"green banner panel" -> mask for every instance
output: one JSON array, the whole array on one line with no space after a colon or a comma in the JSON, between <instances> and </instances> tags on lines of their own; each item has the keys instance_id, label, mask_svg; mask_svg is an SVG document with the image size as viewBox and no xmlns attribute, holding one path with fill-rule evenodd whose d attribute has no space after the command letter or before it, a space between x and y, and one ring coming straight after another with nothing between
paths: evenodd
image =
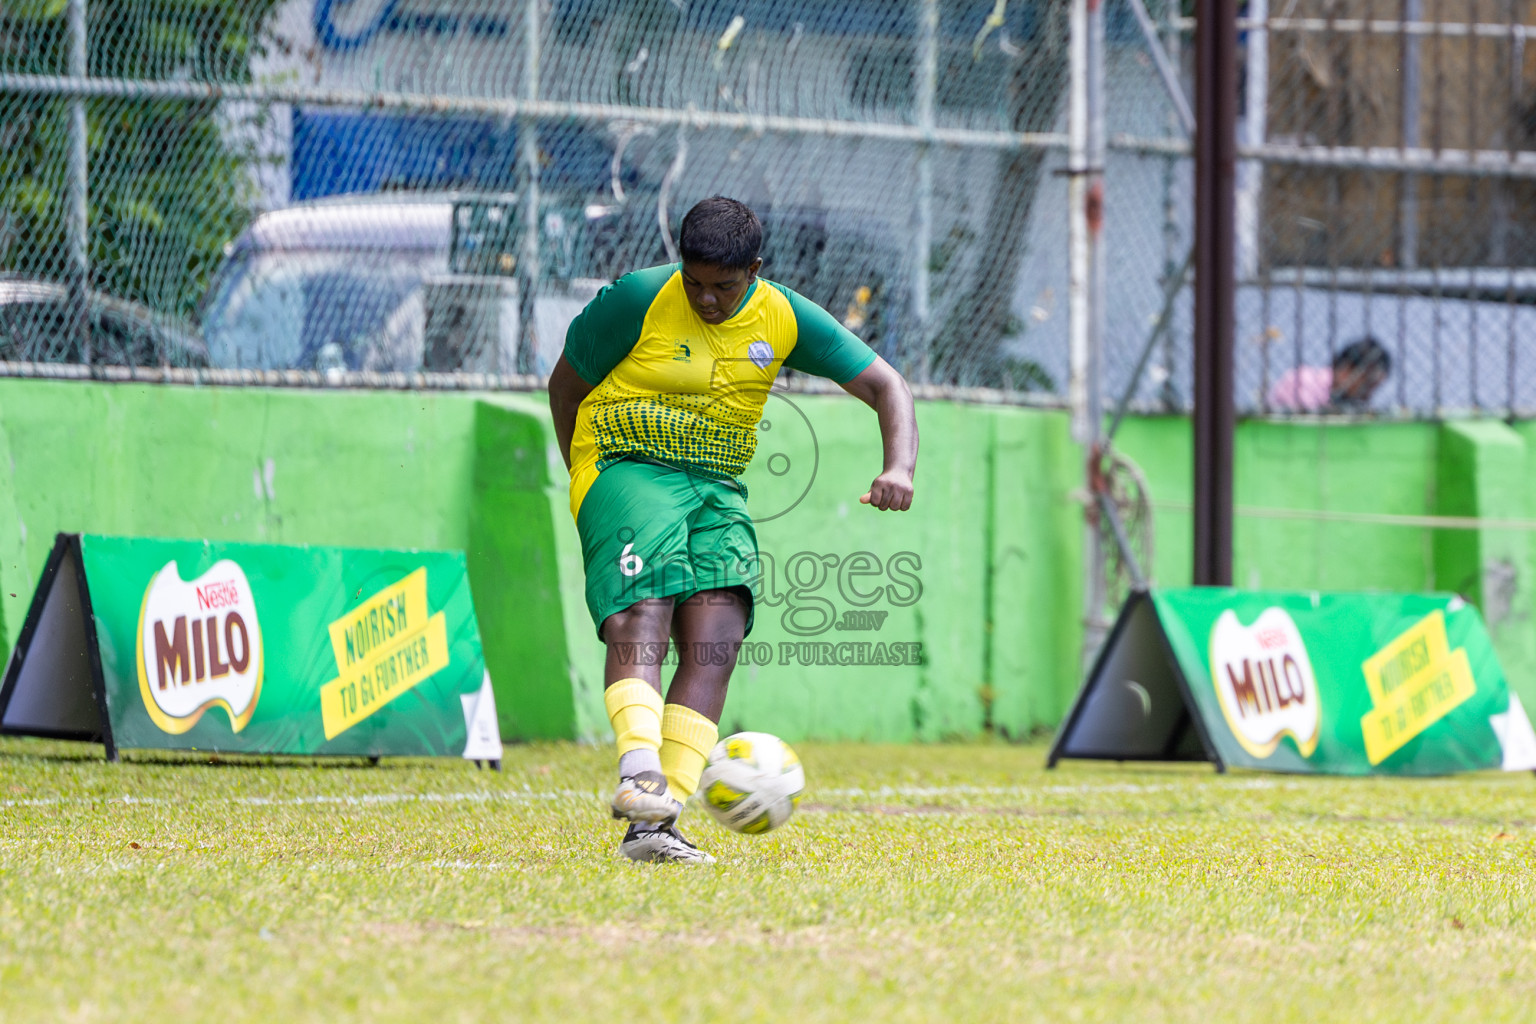
<instances>
[{"instance_id":1,"label":"green banner panel","mask_svg":"<svg viewBox=\"0 0 1536 1024\"><path fill-rule=\"evenodd\" d=\"M1064 757L1124 760L1199 760L1271 771L1347 774L1433 775L1487 769L1536 769L1536 735L1517 697L1511 694L1478 610L1455 595L1427 594L1248 592L1222 588L1152 590L1128 601L1052 749L1051 764Z\"/></svg>"},{"instance_id":2,"label":"green banner panel","mask_svg":"<svg viewBox=\"0 0 1536 1024\"><path fill-rule=\"evenodd\" d=\"M60 534L0 686L0 731L99 740L109 748L154 748L271 754L460 756L499 762L502 746L462 553L302 547Z\"/></svg>"}]
</instances>

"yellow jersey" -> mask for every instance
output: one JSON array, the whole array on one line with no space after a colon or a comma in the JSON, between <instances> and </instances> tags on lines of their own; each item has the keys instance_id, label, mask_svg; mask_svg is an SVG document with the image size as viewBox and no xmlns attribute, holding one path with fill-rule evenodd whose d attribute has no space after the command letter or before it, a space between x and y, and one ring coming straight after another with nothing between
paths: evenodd
<instances>
[{"instance_id":1,"label":"yellow jersey","mask_svg":"<svg viewBox=\"0 0 1536 1024\"><path fill-rule=\"evenodd\" d=\"M874 362L875 353L826 311L784 286L758 277L732 317L717 325L701 320L686 300L678 263L634 272L605 287L568 327L564 351L566 360L593 389L579 407L571 447L571 510L574 517L600 470L622 458L644 457L715 478L735 478L745 471L756 449L758 422L771 387L782 366L847 383Z\"/></svg>"}]
</instances>

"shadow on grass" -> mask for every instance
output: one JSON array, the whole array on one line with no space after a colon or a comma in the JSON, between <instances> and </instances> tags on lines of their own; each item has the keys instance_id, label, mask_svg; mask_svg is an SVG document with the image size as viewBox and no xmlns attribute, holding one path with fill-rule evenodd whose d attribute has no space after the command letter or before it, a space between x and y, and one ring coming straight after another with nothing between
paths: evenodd
<instances>
[{"instance_id":1,"label":"shadow on grass","mask_svg":"<svg viewBox=\"0 0 1536 1024\"><path fill-rule=\"evenodd\" d=\"M217 752L149 750L120 750L120 764L183 768L190 767L321 769L347 769L400 770L460 760L456 758L393 757L386 760L364 756L317 755L313 756L264 755ZM0 762L107 763L103 747L96 743L41 739L30 737L0 737Z\"/></svg>"}]
</instances>

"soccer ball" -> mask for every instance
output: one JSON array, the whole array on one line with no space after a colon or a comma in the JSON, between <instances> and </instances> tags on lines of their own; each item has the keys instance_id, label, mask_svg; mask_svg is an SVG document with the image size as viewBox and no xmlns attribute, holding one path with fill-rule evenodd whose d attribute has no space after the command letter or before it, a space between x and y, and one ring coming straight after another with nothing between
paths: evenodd
<instances>
[{"instance_id":1,"label":"soccer ball","mask_svg":"<svg viewBox=\"0 0 1536 1024\"><path fill-rule=\"evenodd\" d=\"M789 745L774 735L758 732L740 732L722 739L710 753L700 780L700 791L706 809L723 826L738 833L761 834L783 825L797 806L805 784L804 772L798 757Z\"/></svg>"}]
</instances>

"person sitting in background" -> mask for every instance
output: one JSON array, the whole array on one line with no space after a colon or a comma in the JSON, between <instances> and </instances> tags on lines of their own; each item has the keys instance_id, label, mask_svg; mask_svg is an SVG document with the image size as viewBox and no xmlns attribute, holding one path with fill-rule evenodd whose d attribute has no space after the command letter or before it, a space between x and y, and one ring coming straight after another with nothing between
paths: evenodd
<instances>
[{"instance_id":1,"label":"person sitting in background","mask_svg":"<svg viewBox=\"0 0 1536 1024\"><path fill-rule=\"evenodd\" d=\"M1390 372L1391 358L1386 349L1372 337L1365 337L1346 346L1337 352L1330 367L1298 366L1284 374L1269 391L1268 404L1273 410L1297 412L1343 411L1361 412L1368 407L1371 397Z\"/></svg>"}]
</instances>

